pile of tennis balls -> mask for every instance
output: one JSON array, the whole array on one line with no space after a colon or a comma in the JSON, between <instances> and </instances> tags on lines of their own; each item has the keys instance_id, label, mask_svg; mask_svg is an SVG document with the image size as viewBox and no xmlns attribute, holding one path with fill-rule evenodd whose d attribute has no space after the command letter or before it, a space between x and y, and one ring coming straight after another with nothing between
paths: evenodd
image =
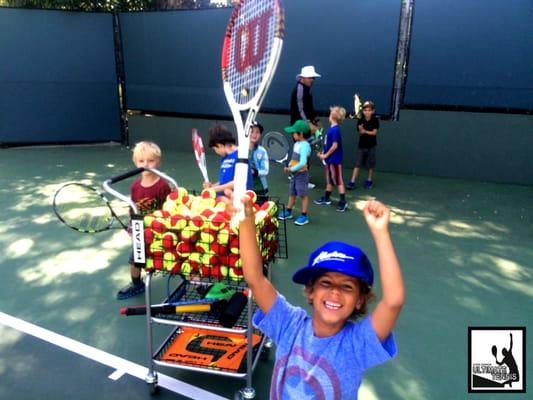
<instances>
[{"instance_id":1,"label":"pile of tennis balls","mask_svg":"<svg viewBox=\"0 0 533 400\"><path fill-rule=\"evenodd\" d=\"M162 209L144 216L144 234L147 270L163 270L174 274L180 273L186 276L208 277L216 279L228 278L236 281L243 280L242 264L240 256L238 225L231 224L231 216L226 209L226 202L211 189L204 189L199 196L192 195L184 188L179 187L168 195ZM277 207L273 201L256 204L257 197L254 191L249 191L245 193L252 200L255 212L256 238L264 263L270 261L276 253L278 244L277 237L278 228Z\"/></svg>"}]
</instances>

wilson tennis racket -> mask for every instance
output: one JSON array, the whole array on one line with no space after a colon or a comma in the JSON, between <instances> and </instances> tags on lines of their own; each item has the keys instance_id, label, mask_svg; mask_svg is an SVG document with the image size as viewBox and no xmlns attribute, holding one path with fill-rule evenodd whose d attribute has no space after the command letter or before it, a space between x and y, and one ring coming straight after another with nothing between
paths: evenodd
<instances>
[{"instance_id":1,"label":"wilson tennis racket","mask_svg":"<svg viewBox=\"0 0 533 400\"><path fill-rule=\"evenodd\" d=\"M262 136L261 144L267 152L269 160L282 164L286 166L287 165L290 148L289 142L286 136L281 133L275 131L271 131Z\"/></svg>"},{"instance_id":2,"label":"wilson tennis racket","mask_svg":"<svg viewBox=\"0 0 533 400\"><path fill-rule=\"evenodd\" d=\"M209 182L206 163L205 152L202 139L198 133L197 129L193 128L192 131L192 144L195 157L198 166L203 176L204 182Z\"/></svg>"},{"instance_id":3,"label":"wilson tennis racket","mask_svg":"<svg viewBox=\"0 0 533 400\"><path fill-rule=\"evenodd\" d=\"M356 92L354 95L354 114L350 116L352 120L353 119L359 119L361 118L362 108L362 103L360 97Z\"/></svg>"},{"instance_id":4,"label":"wilson tennis racket","mask_svg":"<svg viewBox=\"0 0 533 400\"><path fill-rule=\"evenodd\" d=\"M129 207L120 201L113 201L113 204L100 192L91 186L76 182L65 184L58 189L54 195L52 204L54 213L60 221L69 227L79 232L86 233L96 233L115 228L121 228L127 230L129 215Z\"/></svg>"},{"instance_id":5,"label":"wilson tennis racket","mask_svg":"<svg viewBox=\"0 0 533 400\"><path fill-rule=\"evenodd\" d=\"M238 157L235 168L234 183L234 206L239 211L236 216L239 221L243 219L244 215L241 199L245 192L248 172L248 160L250 127L255 119L276 69L282 49L284 29L284 18L281 0L239 0L234 9L227 27L223 44L221 64L224 92L237 129L238 141ZM249 111L244 123L242 113Z\"/></svg>"}]
</instances>

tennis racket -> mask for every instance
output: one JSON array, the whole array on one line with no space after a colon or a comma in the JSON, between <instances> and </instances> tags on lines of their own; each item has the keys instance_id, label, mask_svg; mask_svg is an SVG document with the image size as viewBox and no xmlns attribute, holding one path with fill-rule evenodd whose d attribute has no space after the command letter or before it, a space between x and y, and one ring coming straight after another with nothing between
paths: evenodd
<instances>
[{"instance_id":1,"label":"tennis racket","mask_svg":"<svg viewBox=\"0 0 533 400\"><path fill-rule=\"evenodd\" d=\"M129 207L123 203L117 200L112 203L100 192L93 187L82 183L73 182L65 184L58 189L54 195L52 204L54 213L60 221L69 227L79 232L86 233L96 233L115 228L121 228L127 230L128 226L129 212Z\"/></svg>"},{"instance_id":2,"label":"tennis racket","mask_svg":"<svg viewBox=\"0 0 533 400\"><path fill-rule=\"evenodd\" d=\"M248 160L250 127L255 119L276 69L282 49L284 29L284 19L281 0L239 0L233 11L227 27L223 44L221 64L224 92L237 129L238 143L238 156L235 168L234 183L234 205L237 210L236 217L238 221L244 219L244 211L242 206L241 199L245 192L248 173ZM242 113L249 111L244 123Z\"/></svg>"},{"instance_id":3,"label":"tennis racket","mask_svg":"<svg viewBox=\"0 0 533 400\"><path fill-rule=\"evenodd\" d=\"M290 147L289 141L286 136L281 133L275 131L271 131L262 136L261 145L266 149L269 159L270 160L281 164L287 167Z\"/></svg>"},{"instance_id":4,"label":"tennis racket","mask_svg":"<svg viewBox=\"0 0 533 400\"><path fill-rule=\"evenodd\" d=\"M351 119L359 119L361 118L362 108L362 103L360 97L356 92L354 95L354 113L351 115L350 116Z\"/></svg>"},{"instance_id":5,"label":"tennis racket","mask_svg":"<svg viewBox=\"0 0 533 400\"><path fill-rule=\"evenodd\" d=\"M198 133L197 129L193 127L192 132L192 144L195 157L198 166L203 176L204 182L209 182L206 164L205 151L202 139Z\"/></svg>"}]
</instances>

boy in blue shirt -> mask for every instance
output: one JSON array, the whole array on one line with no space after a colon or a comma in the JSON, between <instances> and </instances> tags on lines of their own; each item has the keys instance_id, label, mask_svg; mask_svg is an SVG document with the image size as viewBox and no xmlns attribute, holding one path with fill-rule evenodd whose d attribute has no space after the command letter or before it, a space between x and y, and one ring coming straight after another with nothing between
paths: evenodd
<instances>
[{"instance_id":1,"label":"boy in blue shirt","mask_svg":"<svg viewBox=\"0 0 533 400\"><path fill-rule=\"evenodd\" d=\"M330 197L334 186L337 186L340 198L336 211L343 212L347 210L347 203L345 197L345 189L342 174L342 161L343 157L342 138L340 127L346 116L346 110L342 107L335 106L330 108L330 113L329 117L330 127L326 133L325 143L323 152L318 153L318 157L326 163L326 190L323 197L314 201L315 204L322 205L331 205Z\"/></svg>"},{"instance_id":2,"label":"boy in blue shirt","mask_svg":"<svg viewBox=\"0 0 533 400\"><path fill-rule=\"evenodd\" d=\"M234 184L235 164L238 157L238 149L234 138L231 132L224 126L219 124L215 124L209 129L208 136L208 145L217 155L221 157L219 180L217 183L204 182L203 187L206 188L212 188L217 192L217 196L222 195L225 189L233 189ZM248 176L246 186L248 190L252 190L253 186L253 182L250 165L248 171Z\"/></svg>"},{"instance_id":3,"label":"boy in blue shirt","mask_svg":"<svg viewBox=\"0 0 533 400\"><path fill-rule=\"evenodd\" d=\"M270 400L295 399L356 399L363 374L368 369L388 360L396 354L396 346L392 331L404 302L404 286L399 263L396 257L388 227L391 212L382 204L373 200L366 203L363 212L377 249L383 296L371 314L359 321L352 321L366 313L367 303L372 299L373 271L369 260L359 248L340 242L327 242L312 253L306 266L298 270L293 276L293 281L304 285L308 303L312 306L312 316L301 308L293 306L277 291L263 273L263 264L256 240L255 216L251 200L244 198L245 219L240 223L240 248L244 277L253 293L259 309L254 316L254 324L276 343L276 359L272 378Z\"/></svg>"},{"instance_id":4,"label":"boy in blue shirt","mask_svg":"<svg viewBox=\"0 0 533 400\"><path fill-rule=\"evenodd\" d=\"M259 144L261 140L261 136L264 129L262 125L256 121L254 121L251 126L250 141L251 154L250 159L251 170L253 178L253 189L259 198L265 199L268 192L268 187L267 176L269 172L269 161L268 154L265 148Z\"/></svg>"},{"instance_id":5,"label":"boy in blue shirt","mask_svg":"<svg viewBox=\"0 0 533 400\"><path fill-rule=\"evenodd\" d=\"M307 214L308 208L308 188L309 183L308 160L311 153L311 146L307 140L311 134L308 122L303 120L297 120L292 126L285 128L285 131L292 134L294 141L292 156L288 166L284 168L284 172L292 174L292 178L289 182L289 199L287 205L287 209L279 214L278 218L282 220L293 218L292 209L295 204L297 196L301 198L302 206L302 214L294 221L295 225L301 226L309 223L309 219Z\"/></svg>"}]
</instances>

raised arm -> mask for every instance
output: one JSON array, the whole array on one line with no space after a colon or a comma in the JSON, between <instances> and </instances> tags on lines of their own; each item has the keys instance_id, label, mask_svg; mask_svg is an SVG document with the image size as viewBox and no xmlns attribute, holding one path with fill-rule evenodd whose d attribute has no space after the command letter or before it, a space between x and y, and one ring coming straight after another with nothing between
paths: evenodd
<instances>
[{"instance_id":1,"label":"raised arm","mask_svg":"<svg viewBox=\"0 0 533 400\"><path fill-rule=\"evenodd\" d=\"M272 284L263 274L263 264L256 238L255 217L252 204L249 198L245 198L244 203L245 219L240 223L239 238L239 244L241 257L243 268L244 277L254 296L258 306L264 313L268 313L275 301L277 296L276 291Z\"/></svg>"},{"instance_id":2,"label":"raised arm","mask_svg":"<svg viewBox=\"0 0 533 400\"><path fill-rule=\"evenodd\" d=\"M363 211L365 218L375 243L378 257L380 280L383 294L375 309L371 315L371 321L374 329L380 341L384 341L392 331L405 300L405 293L402 275L389 232L388 227L390 216L390 210L381 203L375 200L367 201Z\"/></svg>"}]
</instances>

